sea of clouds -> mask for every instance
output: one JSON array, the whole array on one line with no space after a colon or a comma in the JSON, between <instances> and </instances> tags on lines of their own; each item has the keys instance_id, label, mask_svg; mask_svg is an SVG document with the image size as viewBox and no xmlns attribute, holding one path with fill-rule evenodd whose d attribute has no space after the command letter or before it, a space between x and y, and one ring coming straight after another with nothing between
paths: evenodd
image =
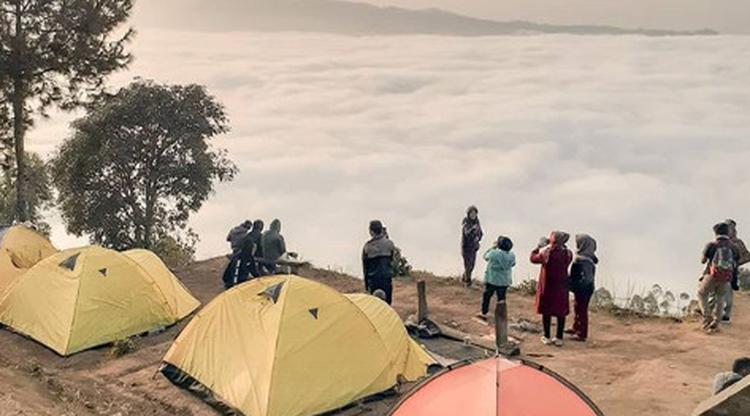
<instances>
[{"instance_id":1,"label":"sea of clouds","mask_svg":"<svg viewBox=\"0 0 750 416\"><path fill-rule=\"evenodd\" d=\"M132 49L137 59L128 73L115 75L112 85L123 85L135 76L171 83L202 83L227 107L233 131L214 143L226 148L242 171L233 183L219 186L216 194L190 222L200 235L199 258L225 254L227 229L247 218L282 219L289 248L320 265L360 274L360 252L370 219L383 219L393 239L416 268L454 276L460 272L459 238L462 215L469 204L477 204L486 235L483 250L500 234L513 237L519 262L515 275L516 282L538 273L526 258L539 237L554 229L593 234L600 242L600 282L621 293L646 288L657 282L679 291L693 291L699 272L698 258L715 222L733 216L750 240L750 37L728 36L697 38L594 37L558 35L515 37L458 38L425 36L361 37L309 34L200 33L141 31ZM71 116L57 114L31 132L30 148L48 156L66 135ZM79 243L55 220L54 239L61 246ZM480 260L476 276L483 274L485 264Z\"/></svg>"}]
</instances>

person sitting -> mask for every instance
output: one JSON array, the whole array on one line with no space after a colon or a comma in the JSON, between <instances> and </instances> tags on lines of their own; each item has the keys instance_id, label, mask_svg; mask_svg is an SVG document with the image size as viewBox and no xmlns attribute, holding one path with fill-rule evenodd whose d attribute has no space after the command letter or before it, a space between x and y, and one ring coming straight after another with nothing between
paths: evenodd
<instances>
[{"instance_id":1,"label":"person sitting","mask_svg":"<svg viewBox=\"0 0 750 416\"><path fill-rule=\"evenodd\" d=\"M274 219L270 225L270 229L262 234L261 241L262 259L263 266L270 275L276 273L277 267L277 262L286 252L286 246L284 238L281 234L281 223L279 219Z\"/></svg>"},{"instance_id":2,"label":"person sitting","mask_svg":"<svg viewBox=\"0 0 750 416\"><path fill-rule=\"evenodd\" d=\"M734 361L732 371L720 373L715 376L713 387L714 395L718 394L725 390L749 375L750 375L750 358L744 357Z\"/></svg>"},{"instance_id":3,"label":"person sitting","mask_svg":"<svg viewBox=\"0 0 750 416\"><path fill-rule=\"evenodd\" d=\"M385 229L381 221L374 220L370 222L369 229L371 239L364 245L362 253L362 260L365 288L368 293L373 294L380 290L385 294L385 299L386 303L391 304L392 300L392 281L393 275L392 264L395 251L395 245L388 237Z\"/></svg>"},{"instance_id":4,"label":"person sitting","mask_svg":"<svg viewBox=\"0 0 750 416\"><path fill-rule=\"evenodd\" d=\"M516 255L512 252L513 244L509 237L499 236L493 247L484 254L484 258L487 263L485 274L485 285L479 318L486 321L492 296L496 295L498 302L505 301L508 287L512 286L512 269L516 264Z\"/></svg>"}]
</instances>

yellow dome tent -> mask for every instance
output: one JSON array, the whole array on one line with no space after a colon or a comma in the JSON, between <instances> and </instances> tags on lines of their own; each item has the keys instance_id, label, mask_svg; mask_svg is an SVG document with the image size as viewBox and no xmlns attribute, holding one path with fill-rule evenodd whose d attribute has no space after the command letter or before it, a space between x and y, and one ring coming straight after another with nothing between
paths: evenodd
<instances>
[{"instance_id":1,"label":"yellow dome tent","mask_svg":"<svg viewBox=\"0 0 750 416\"><path fill-rule=\"evenodd\" d=\"M107 249L93 246L62 251L43 260L16 279L0 300L0 322L46 346L64 356L175 323L198 307L199 303L176 281L176 277L166 270L139 264L130 257L149 257L137 252L126 255Z\"/></svg>"},{"instance_id":2,"label":"yellow dome tent","mask_svg":"<svg viewBox=\"0 0 750 416\"><path fill-rule=\"evenodd\" d=\"M139 265L143 271L151 276L155 284L159 286L160 291L166 298L174 315L180 319L192 313L200 304L189 292L179 279L177 279L169 269L157 255L149 250L141 249L135 249L121 253Z\"/></svg>"},{"instance_id":3,"label":"yellow dome tent","mask_svg":"<svg viewBox=\"0 0 750 416\"><path fill-rule=\"evenodd\" d=\"M58 252L47 238L33 230L24 226L13 226L0 229L0 294L2 294L15 279L20 275L43 259Z\"/></svg>"},{"instance_id":4,"label":"yellow dome tent","mask_svg":"<svg viewBox=\"0 0 750 416\"><path fill-rule=\"evenodd\" d=\"M345 296L324 285L297 276L277 276L254 280L234 288L219 296L201 310L182 332L165 356L161 372L175 384L195 392L212 404L226 411L251 416L303 416L319 414L342 407L352 402L387 390L395 386L401 378L413 381L426 375L427 367L435 363L408 335L398 316L388 305L373 297L362 295Z\"/></svg>"}]
</instances>

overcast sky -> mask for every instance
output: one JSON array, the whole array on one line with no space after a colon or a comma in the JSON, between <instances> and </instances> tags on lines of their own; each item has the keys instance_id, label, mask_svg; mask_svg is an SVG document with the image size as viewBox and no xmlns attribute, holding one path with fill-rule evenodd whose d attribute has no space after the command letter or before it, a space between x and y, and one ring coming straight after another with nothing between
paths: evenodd
<instances>
[{"instance_id":1,"label":"overcast sky","mask_svg":"<svg viewBox=\"0 0 750 416\"><path fill-rule=\"evenodd\" d=\"M750 33L750 0L369 0L368 3L414 8L436 7L477 17L501 20L513 20L518 19L549 23L570 24L598 24L628 27L647 27L663 29L686 29L711 28L727 33Z\"/></svg>"}]
</instances>

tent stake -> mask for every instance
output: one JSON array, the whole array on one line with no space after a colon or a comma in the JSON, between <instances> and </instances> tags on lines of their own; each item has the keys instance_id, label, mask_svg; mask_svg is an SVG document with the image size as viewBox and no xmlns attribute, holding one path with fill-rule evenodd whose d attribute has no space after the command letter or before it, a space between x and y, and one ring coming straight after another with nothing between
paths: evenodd
<instances>
[{"instance_id":1,"label":"tent stake","mask_svg":"<svg viewBox=\"0 0 750 416\"><path fill-rule=\"evenodd\" d=\"M515 356L520 354L520 349L518 345L508 341L508 328L507 305L506 300L501 300L497 302L495 313L495 321L496 343L497 352L502 355L507 356Z\"/></svg>"},{"instance_id":2,"label":"tent stake","mask_svg":"<svg viewBox=\"0 0 750 416\"><path fill-rule=\"evenodd\" d=\"M426 282L423 280L419 280L417 283L418 307L417 310L417 323L421 323L428 318L428 310L426 292Z\"/></svg>"}]
</instances>

